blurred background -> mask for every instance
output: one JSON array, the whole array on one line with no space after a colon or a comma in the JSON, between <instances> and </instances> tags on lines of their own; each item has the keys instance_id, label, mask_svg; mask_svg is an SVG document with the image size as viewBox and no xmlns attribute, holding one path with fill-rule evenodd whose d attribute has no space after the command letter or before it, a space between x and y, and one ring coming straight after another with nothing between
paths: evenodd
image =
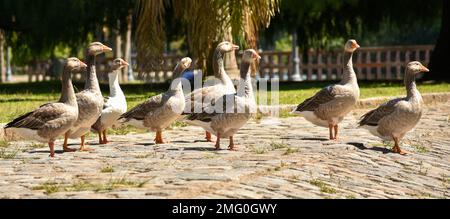
<instances>
[{"instance_id":1,"label":"blurred background","mask_svg":"<svg viewBox=\"0 0 450 219\"><path fill-rule=\"evenodd\" d=\"M0 0L0 61L1 67L0 82L15 82L51 80L59 80L63 59L72 56L83 58L85 48L90 42L100 41L113 48L113 52L99 58L98 72L101 80L105 81L106 75L101 73L108 70L108 63L115 57L124 57L133 66L122 73L121 82L138 82L157 83L170 81L172 68L180 57L189 56L195 60L192 71L202 72L204 76L211 75L212 52L219 41L230 40L242 48L256 48L263 56L258 70L253 73L256 78L285 81L325 81L339 79L341 70L341 53L346 39L355 38L361 46L353 60L359 80L402 81L404 67L408 61L417 60L429 66L432 71L422 79L436 81L449 81L450 69L448 62L449 40L449 0L380 0L376 1L356 0L149 0L38 0L31 1L19 0ZM238 75L239 53L225 57L227 72L234 77ZM76 80L82 80L84 75L79 75Z\"/></svg>"}]
</instances>

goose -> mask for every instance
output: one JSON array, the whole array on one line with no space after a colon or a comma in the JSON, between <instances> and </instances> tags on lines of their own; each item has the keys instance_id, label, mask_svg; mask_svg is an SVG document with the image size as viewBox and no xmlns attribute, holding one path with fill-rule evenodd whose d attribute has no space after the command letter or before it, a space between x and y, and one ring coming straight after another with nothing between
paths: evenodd
<instances>
[{"instance_id":1,"label":"goose","mask_svg":"<svg viewBox=\"0 0 450 219\"><path fill-rule=\"evenodd\" d=\"M141 129L145 129L156 132L155 144L163 144L165 143L162 136L162 131L179 118L185 107L185 98L182 87L181 77L184 71L190 67L192 61L189 57L185 57L177 64L174 70L173 77L174 79L168 91L164 93L151 97L146 101L136 106L120 116L119 121L124 124L128 124Z\"/></svg>"},{"instance_id":2,"label":"goose","mask_svg":"<svg viewBox=\"0 0 450 219\"><path fill-rule=\"evenodd\" d=\"M220 149L220 138L230 138L229 150L236 150L234 142L233 136L257 111L256 103L254 98L250 72L250 65L256 60L261 58L255 50L251 49L248 49L243 52L240 73L240 82L237 93L233 94L224 95L216 100L213 104L206 107L204 109L201 113L191 113L187 118L186 122L190 124L199 126L211 133L217 136L217 140L215 146L216 151Z\"/></svg>"},{"instance_id":3,"label":"goose","mask_svg":"<svg viewBox=\"0 0 450 219\"><path fill-rule=\"evenodd\" d=\"M325 87L313 96L307 99L296 107L292 112L292 114L300 115L315 125L329 128L329 140L338 140L338 125L343 119L353 108L356 104L359 98L360 93L356 75L353 68L352 57L354 51L360 47L356 41L357 40L349 39L345 45L344 50L344 58L343 75L340 83Z\"/></svg>"},{"instance_id":4,"label":"goose","mask_svg":"<svg viewBox=\"0 0 450 219\"><path fill-rule=\"evenodd\" d=\"M99 42L93 42L88 46L87 53L87 61L88 67L86 76L85 89L82 91L76 94L77 104L78 102L79 112L78 119L65 136L64 145L67 145L68 138L74 139L77 138L81 138L80 151L88 151L93 150L85 147L85 134L90 131L91 127L97 120L101 114L103 108L104 100L102 95L97 77L95 64L96 56L102 53L112 51L112 49L106 46Z\"/></svg>"},{"instance_id":5,"label":"goose","mask_svg":"<svg viewBox=\"0 0 450 219\"><path fill-rule=\"evenodd\" d=\"M60 136L66 133L76 121L78 117L78 107L73 86L72 85L71 74L79 72L88 66L77 58L72 57L66 60L62 76L62 90L60 98L58 102L45 104L36 109L17 118L4 126L4 130L10 129L21 137L47 143L50 149L50 157L54 157L54 141ZM64 144L63 148L65 152L72 151Z\"/></svg>"},{"instance_id":6,"label":"goose","mask_svg":"<svg viewBox=\"0 0 450 219\"><path fill-rule=\"evenodd\" d=\"M366 129L372 134L384 140L389 141L393 140L395 144L392 150L394 152L403 155L407 154L407 152L399 148L399 144L402 138L417 125L421 117L422 113L423 102L422 97L416 86L415 78L418 73L425 72L429 72L429 70L416 60L412 62L408 63L405 72L404 81L407 93L406 97L393 99L381 105L377 108L368 112L362 116L359 123L359 127Z\"/></svg>"},{"instance_id":7,"label":"goose","mask_svg":"<svg viewBox=\"0 0 450 219\"><path fill-rule=\"evenodd\" d=\"M113 61L112 68L112 72L108 74L109 82L110 94L108 99L105 103L101 115L94 124L91 128L94 132L98 133L99 137L99 144L107 144L108 142L106 135L106 130L117 122L117 120L122 114L126 112L127 108L127 104L125 96L123 92L120 87L118 80L118 74L120 73L121 69L129 65L127 62L120 58L118 58Z\"/></svg>"},{"instance_id":8,"label":"goose","mask_svg":"<svg viewBox=\"0 0 450 219\"><path fill-rule=\"evenodd\" d=\"M233 52L239 49L239 46L233 44L227 41L222 41L224 42L219 43L214 52L213 57L214 61L213 64L213 69L215 78L220 82L214 85L200 88L195 90L186 96L186 102L189 104L186 104L185 114L195 112L196 105L201 106L206 106L213 102L224 95L237 93L233 83L231 79L227 74L224 67L224 54L226 53ZM210 132L205 130L205 138L207 142L212 142L211 136Z\"/></svg>"}]
</instances>

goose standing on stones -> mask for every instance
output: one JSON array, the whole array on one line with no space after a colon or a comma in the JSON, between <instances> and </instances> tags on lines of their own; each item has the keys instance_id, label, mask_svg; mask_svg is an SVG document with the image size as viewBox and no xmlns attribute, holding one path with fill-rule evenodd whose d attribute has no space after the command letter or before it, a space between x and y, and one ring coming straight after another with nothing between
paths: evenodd
<instances>
[{"instance_id":1,"label":"goose standing on stones","mask_svg":"<svg viewBox=\"0 0 450 219\"><path fill-rule=\"evenodd\" d=\"M383 139L389 141L393 140L395 144L392 151L403 155L407 152L400 149L399 144L401 140L405 135L408 132L414 128L421 118L423 101L421 95L416 86L415 80L416 74L423 72L428 72L429 70L416 60L407 64L404 81L406 88L407 96L403 98L397 98L389 101L370 111L364 115L359 123L360 127L369 130L370 133Z\"/></svg>"},{"instance_id":2,"label":"goose standing on stones","mask_svg":"<svg viewBox=\"0 0 450 219\"><path fill-rule=\"evenodd\" d=\"M203 112L199 113L193 113L188 116L186 122L190 124L199 126L203 128L207 131L216 135L217 139L215 146L216 150L220 150L220 138L230 138L230 143L228 149L232 151L236 149L234 144L233 135L257 112L257 108L254 96L253 91L250 73L250 65L261 58L256 51L252 49L244 50L240 70L240 82L237 94L232 94L224 95L216 100L213 104L205 108Z\"/></svg>"},{"instance_id":3,"label":"goose standing on stones","mask_svg":"<svg viewBox=\"0 0 450 219\"><path fill-rule=\"evenodd\" d=\"M97 120L101 114L103 108L104 100L100 89L98 80L97 78L95 62L96 62L96 56L100 54L106 52L113 50L99 42L95 42L90 44L87 50L87 61L88 67L86 76L85 89L77 94L76 95L79 111L78 119L71 129L66 133L65 138L64 145L67 146L67 142L68 138L74 139L80 137L81 139L80 151L87 151L92 150L85 147L85 134L90 131L91 127Z\"/></svg>"},{"instance_id":4,"label":"goose standing on stones","mask_svg":"<svg viewBox=\"0 0 450 219\"><path fill-rule=\"evenodd\" d=\"M24 138L36 140L42 142L47 142L50 149L50 156L54 158L54 141L60 136L66 133L76 121L78 117L78 107L73 86L72 85L71 74L80 72L88 66L76 58L68 58L65 63L62 78L62 91L59 101L55 103L48 103L41 106L37 109L31 112L25 114L15 119L11 122L5 125L4 129L10 129ZM64 151L71 151L65 144L63 147Z\"/></svg>"},{"instance_id":5,"label":"goose standing on stones","mask_svg":"<svg viewBox=\"0 0 450 219\"><path fill-rule=\"evenodd\" d=\"M129 65L127 62L120 58L118 58L113 61L112 68L112 72L108 74L109 80L110 95L109 95L108 99L104 105L101 115L97 120L95 124L91 127L94 132L98 133L99 137L99 144L107 144L108 142L106 135L107 129L115 124L117 120L122 114L126 112L127 108L127 104L125 96L119 84L118 77L121 69Z\"/></svg>"},{"instance_id":6,"label":"goose standing on stones","mask_svg":"<svg viewBox=\"0 0 450 219\"><path fill-rule=\"evenodd\" d=\"M216 48L213 55L213 69L215 78L219 80L219 83L214 85L200 88L195 90L188 95L186 101L188 104L186 105L185 114L187 114L195 112L196 105L203 107L208 105L224 95L237 93L233 83L231 79L228 75L225 70L224 63L224 54L226 53L233 52L239 49L239 46L233 44L227 41L219 43ZM206 129L206 137L205 137L208 142L212 142L211 138L211 134Z\"/></svg>"},{"instance_id":7,"label":"goose standing on stones","mask_svg":"<svg viewBox=\"0 0 450 219\"><path fill-rule=\"evenodd\" d=\"M342 79L339 84L331 85L324 88L313 96L307 99L302 103L298 105L292 113L302 116L308 121L316 125L329 128L329 136L330 140L338 140L338 125L343 119L353 108L356 104L359 98L360 93L356 75L353 68L352 57L354 51L360 47L355 40L351 39L345 45L344 53L343 72Z\"/></svg>"},{"instance_id":8,"label":"goose standing on stones","mask_svg":"<svg viewBox=\"0 0 450 219\"><path fill-rule=\"evenodd\" d=\"M185 98L182 87L181 77L184 71L190 67L192 60L188 57L184 57L175 67L173 75L174 80L167 92L151 97L146 101L136 106L120 116L119 121L125 124L128 124L141 129L147 129L151 131L155 131L156 133L155 144L164 144L162 135L162 131L179 118L185 107Z\"/></svg>"}]
</instances>

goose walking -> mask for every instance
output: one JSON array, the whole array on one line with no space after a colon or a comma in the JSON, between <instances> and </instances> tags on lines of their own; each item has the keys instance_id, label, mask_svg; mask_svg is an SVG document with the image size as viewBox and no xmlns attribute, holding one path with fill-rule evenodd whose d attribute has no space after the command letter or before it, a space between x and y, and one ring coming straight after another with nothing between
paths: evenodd
<instances>
[{"instance_id":1,"label":"goose walking","mask_svg":"<svg viewBox=\"0 0 450 219\"><path fill-rule=\"evenodd\" d=\"M54 141L59 137L65 134L72 126L76 121L78 117L78 107L73 86L72 85L71 74L80 72L88 66L76 58L68 58L65 63L62 78L62 91L59 101L55 103L48 103L41 106L37 109L21 116L15 119L11 122L5 125L4 130L10 129L22 137L48 143L50 150L50 157L54 157ZM65 144L62 149L66 152L71 150Z\"/></svg>"},{"instance_id":2,"label":"goose walking","mask_svg":"<svg viewBox=\"0 0 450 219\"><path fill-rule=\"evenodd\" d=\"M68 146L67 145L68 138L74 139L75 138L81 138L80 151L87 151L92 150L85 147L85 134L90 131L91 127L97 120L101 114L103 108L104 100L102 95L97 77L95 64L96 60L96 56L105 52L112 51L112 49L106 46L99 42L95 42L90 44L87 50L87 61L88 67L86 77L85 86L84 90L76 94L77 101L79 110L78 119L65 136L64 146Z\"/></svg>"},{"instance_id":3,"label":"goose walking","mask_svg":"<svg viewBox=\"0 0 450 219\"><path fill-rule=\"evenodd\" d=\"M369 130L370 133L383 139L389 141L393 140L395 144L392 151L403 155L407 153L406 151L400 149L399 143L406 133L412 130L420 120L422 113L423 102L422 97L416 86L415 78L418 73L430 71L419 62L415 61L407 64L404 80L407 95L403 98L397 98L389 101L370 111L361 117L362 118L359 123L360 127Z\"/></svg>"},{"instance_id":4,"label":"goose walking","mask_svg":"<svg viewBox=\"0 0 450 219\"><path fill-rule=\"evenodd\" d=\"M174 80L167 92L151 97L146 101L136 106L120 116L119 121L125 124L128 124L141 129L146 129L156 132L155 144L163 144L164 142L161 132L179 118L185 107L185 97L182 88L182 84L181 77L184 71L190 67L192 60L188 57L184 57L177 65L174 70L173 76Z\"/></svg>"},{"instance_id":5,"label":"goose walking","mask_svg":"<svg viewBox=\"0 0 450 219\"><path fill-rule=\"evenodd\" d=\"M129 65L127 62L120 58L118 58L113 61L112 68L112 72L108 74L109 82L110 94L108 98L103 107L101 115L97 120L95 124L91 128L94 132L98 133L99 137L99 144L107 144L108 142L106 135L107 129L116 124L117 120L122 114L126 112L127 108L127 104L125 96L121 88L120 88L118 76L121 71L121 69Z\"/></svg>"},{"instance_id":6,"label":"goose walking","mask_svg":"<svg viewBox=\"0 0 450 219\"><path fill-rule=\"evenodd\" d=\"M256 103L254 98L250 72L250 65L256 60L261 58L254 49L249 49L244 51L240 69L240 85L237 94L232 94L224 95L216 100L213 105L204 108L203 112L199 113L193 113L188 116L186 122L190 124L199 126L203 128L207 131L217 136L217 140L215 146L216 151L220 149L220 138L230 138L229 150L236 150L235 146L233 136L242 126L246 124L249 119L256 113L257 109Z\"/></svg>"},{"instance_id":7,"label":"goose walking","mask_svg":"<svg viewBox=\"0 0 450 219\"><path fill-rule=\"evenodd\" d=\"M338 125L343 119L353 108L356 104L359 98L360 93L356 75L353 68L352 57L354 51L360 47L355 40L351 39L345 44L343 73L342 78L339 84L331 85L324 88L313 96L307 99L296 107L292 113L299 115L315 125L329 128L329 140L338 140Z\"/></svg>"},{"instance_id":8,"label":"goose walking","mask_svg":"<svg viewBox=\"0 0 450 219\"><path fill-rule=\"evenodd\" d=\"M195 90L185 97L188 104L186 104L185 114L193 113L197 107L195 106L201 106L201 108L208 105L224 95L237 93L232 81L228 75L225 70L224 63L224 58L223 58L226 53L233 52L239 49L239 46L238 46L226 41L219 43L216 48L213 55L213 69L215 78L219 80L219 83L214 85L200 88ZM209 131L205 130L205 138L207 142L212 142L211 135Z\"/></svg>"}]
</instances>

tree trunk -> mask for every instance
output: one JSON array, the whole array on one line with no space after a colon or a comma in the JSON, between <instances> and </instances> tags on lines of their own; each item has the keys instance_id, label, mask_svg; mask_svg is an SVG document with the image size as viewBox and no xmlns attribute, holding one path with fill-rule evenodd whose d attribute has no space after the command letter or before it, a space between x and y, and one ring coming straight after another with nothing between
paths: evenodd
<instances>
[{"instance_id":1,"label":"tree trunk","mask_svg":"<svg viewBox=\"0 0 450 219\"><path fill-rule=\"evenodd\" d=\"M423 80L449 81L450 81L450 66L448 63L448 53L450 50L450 41L449 43L450 35L450 24L449 20L450 6L450 1L446 0L443 0L442 17L441 29L440 34L438 38L433 52L431 56L430 61L429 67L430 71L429 73L425 73Z\"/></svg>"},{"instance_id":2,"label":"tree trunk","mask_svg":"<svg viewBox=\"0 0 450 219\"><path fill-rule=\"evenodd\" d=\"M5 36L4 31L0 29L0 82L3 82L5 78L5 69L4 52Z\"/></svg>"},{"instance_id":3,"label":"tree trunk","mask_svg":"<svg viewBox=\"0 0 450 219\"><path fill-rule=\"evenodd\" d=\"M130 65L126 71L127 71L127 77L126 77L128 81L134 81L134 77L133 73L131 55L131 44L132 26L132 11L130 11L128 16L127 17L127 30L126 35L125 54L125 59Z\"/></svg>"},{"instance_id":4,"label":"tree trunk","mask_svg":"<svg viewBox=\"0 0 450 219\"><path fill-rule=\"evenodd\" d=\"M114 30L115 43L115 47L114 56L116 58L121 58L123 57L122 48L122 40L120 30L120 22L118 19L117 24L117 29ZM121 72L120 76L122 81L126 80L126 78L124 75L123 70L121 70Z\"/></svg>"}]
</instances>

